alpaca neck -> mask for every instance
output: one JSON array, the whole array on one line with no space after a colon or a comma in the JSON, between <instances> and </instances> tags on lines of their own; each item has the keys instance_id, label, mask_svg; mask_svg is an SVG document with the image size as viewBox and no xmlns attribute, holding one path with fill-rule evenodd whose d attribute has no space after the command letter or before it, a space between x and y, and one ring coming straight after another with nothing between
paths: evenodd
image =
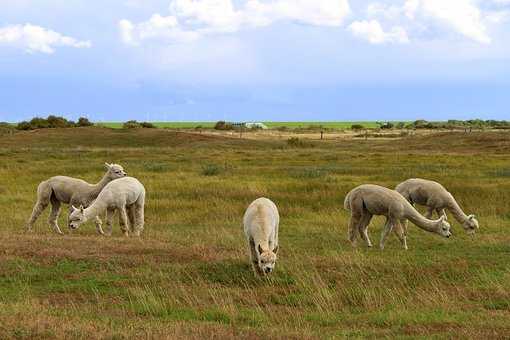
<instances>
[{"instance_id":1,"label":"alpaca neck","mask_svg":"<svg viewBox=\"0 0 510 340\"><path fill-rule=\"evenodd\" d=\"M405 217L418 227L424 230L429 232L436 233L438 232L438 228L437 221L431 220L428 219L423 216L413 207L409 204L408 208L406 211Z\"/></svg>"},{"instance_id":2,"label":"alpaca neck","mask_svg":"<svg viewBox=\"0 0 510 340\"><path fill-rule=\"evenodd\" d=\"M107 209L107 205L99 199L94 201L94 203L84 210L83 214L85 222L86 221L87 221L93 218L94 218L102 213Z\"/></svg>"},{"instance_id":3,"label":"alpaca neck","mask_svg":"<svg viewBox=\"0 0 510 340\"><path fill-rule=\"evenodd\" d=\"M456 220L460 223L464 223L468 220L468 216L465 214L456 201L452 196L451 199L448 205L448 208L453 215Z\"/></svg>"},{"instance_id":4,"label":"alpaca neck","mask_svg":"<svg viewBox=\"0 0 510 340\"><path fill-rule=\"evenodd\" d=\"M108 173L106 173L100 181L94 185L93 186L93 191L92 189L91 195L97 197L102 190L111 180L108 176Z\"/></svg>"}]
</instances>

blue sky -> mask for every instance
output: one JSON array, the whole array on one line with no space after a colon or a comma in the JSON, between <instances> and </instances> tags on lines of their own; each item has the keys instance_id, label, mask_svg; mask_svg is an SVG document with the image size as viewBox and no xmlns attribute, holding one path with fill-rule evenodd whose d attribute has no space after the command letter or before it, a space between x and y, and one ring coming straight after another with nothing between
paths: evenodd
<instances>
[{"instance_id":1,"label":"blue sky","mask_svg":"<svg viewBox=\"0 0 510 340\"><path fill-rule=\"evenodd\" d=\"M74 119L82 115L101 121L121 121L132 119L159 121L270 120L287 121L455 119L510 119L510 0L405 0L399 1L329 0L110 0L106 2L77 0L1 0L0 5L0 121L17 121L37 115L58 114Z\"/></svg>"}]
</instances>

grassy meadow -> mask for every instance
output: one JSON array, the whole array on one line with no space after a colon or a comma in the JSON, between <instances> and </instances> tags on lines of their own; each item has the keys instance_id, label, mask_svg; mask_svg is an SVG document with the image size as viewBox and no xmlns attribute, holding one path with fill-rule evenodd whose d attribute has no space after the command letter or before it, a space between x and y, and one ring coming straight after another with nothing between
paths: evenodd
<instances>
[{"instance_id":1,"label":"grassy meadow","mask_svg":"<svg viewBox=\"0 0 510 340\"><path fill-rule=\"evenodd\" d=\"M157 129L74 128L37 130L0 136L0 338L70 338L74 339L183 338L303 338L506 338L510 333L510 136L509 132L449 133L384 140L307 141L293 146L282 140L242 140ZM453 238L443 239L410 225L408 238L409 250L404 251L395 235L390 237L384 251L366 248L360 241L355 249L346 241L348 214L343 208L343 196L353 187L366 182L392 187L411 176L439 180L454 194L466 212L478 215L481 228L476 237L468 237L457 222L453 222ZM96 183L104 173L103 162L122 163L129 175L137 177L147 188L146 227L141 238L123 238L116 222L112 238L98 236L91 221L72 234L66 226L66 207L59 221L66 236L55 235L46 224L49 208L43 213L32 233L24 232L24 225L31 212L38 183L54 175L68 175ZM269 197L278 205L281 217L279 257L274 274L268 279L255 279L250 267L241 222L246 205L259 196ZM369 229L374 244L378 241L384 219L375 217Z\"/></svg>"}]
</instances>

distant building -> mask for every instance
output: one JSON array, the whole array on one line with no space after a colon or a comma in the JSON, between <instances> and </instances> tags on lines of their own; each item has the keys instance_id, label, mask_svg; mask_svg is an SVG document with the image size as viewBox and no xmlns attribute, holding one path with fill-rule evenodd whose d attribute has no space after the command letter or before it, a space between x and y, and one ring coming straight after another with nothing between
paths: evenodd
<instances>
[{"instance_id":1,"label":"distant building","mask_svg":"<svg viewBox=\"0 0 510 340\"><path fill-rule=\"evenodd\" d=\"M256 128L261 129L268 129L268 128L264 123L260 122L234 122L233 121L232 126L239 128L256 129Z\"/></svg>"}]
</instances>

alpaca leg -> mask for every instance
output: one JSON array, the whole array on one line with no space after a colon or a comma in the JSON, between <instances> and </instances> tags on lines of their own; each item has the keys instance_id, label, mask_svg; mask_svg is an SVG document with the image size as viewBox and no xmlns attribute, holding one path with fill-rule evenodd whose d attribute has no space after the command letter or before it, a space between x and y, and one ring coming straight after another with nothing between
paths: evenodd
<instances>
[{"instance_id":1,"label":"alpaca leg","mask_svg":"<svg viewBox=\"0 0 510 340\"><path fill-rule=\"evenodd\" d=\"M355 248L356 244L356 241L358 229L359 229L358 226L360 222L361 216L353 214L355 213L353 212L349 221L348 230L348 239Z\"/></svg>"},{"instance_id":2,"label":"alpaca leg","mask_svg":"<svg viewBox=\"0 0 510 340\"><path fill-rule=\"evenodd\" d=\"M33 208L32 214L27 223L27 231L31 231L35 222L44 210L50 203L50 198L52 194L52 188L47 182L43 182L38 185L37 191L37 199L36 203Z\"/></svg>"},{"instance_id":3,"label":"alpaca leg","mask_svg":"<svg viewBox=\"0 0 510 340\"><path fill-rule=\"evenodd\" d=\"M112 235L112 231L113 221L114 217L115 209L108 208L106 212L106 232L104 235L110 236Z\"/></svg>"},{"instance_id":4,"label":"alpaca leg","mask_svg":"<svg viewBox=\"0 0 510 340\"><path fill-rule=\"evenodd\" d=\"M132 205L127 207L127 211L130 228L130 232L134 232L135 230L136 219L135 214L135 205Z\"/></svg>"},{"instance_id":5,"label":"alpaca leg","mask_svg":"<svg viewBox=\"0 0 510 340\"><path fill-rule=\"evenodd\" d=\"M407 250L408 249L406 239L406 234L402 221L396 221L395 226L395 232L402 244L405 250Z\"/></svg>"},{"instance_id":6,"label":"alpaca leg","mask_svg":"<svg viewBox=\"0 0 510 340\"><path fill-rule=\"evenodd\" d=\"M47 201L43 199L44 200L38 200L34 206L33 209L31 216L28 222L27 223L27 231L31 231L33 227L33 225L37 219L48 205L50 201Z\"/></svg>"},{"instance_id":7,"label":"alpaca leg","mask_svg":"<svg viewBox=\"0 0 510 340\"><path fill-rule=\"evenodd\" d=\"M126 208L124 205L120 210L119 208L120 227L124 235L125 236L129 236L129 227L127 213Z\"/></svg>"},{"instance_id":8,"label":"alpaca leg","mask_svg":"<svg viewBox=\"0 0 510 340\"><path fill-rule=\"evenodd\" d=\"M448 217L447 216L445 209L437 209L436 211L439 217L444 216L444 218L446 221Z\"/></svg>"},{"instance_id":9,"label":"alpaca leg","mask_svg":"<svg viewBox=\"0 0 510 340\"><path fill-rule=\"evenodd\" d=\"M368 247L372 247L372 243L370 239L369 238L368 231L368 227L372 218L373 215L372 215L366 211L361 220L358 226L360 235L362 239L364 239L367 244Z\"/></svg>"},{"instance_id":10,"label":"alpaca leg","mask_svg":"<svg viewBox=\"0 0 510 340\"><path fill-rule=\"evenodd\" d=\"M141 198L135 203L134 208L134 218L135 222L134 227L135 232L134 232L136 236L140 236L141 233L144 229L144 198Z\"/></svg>"},{"instance_id":11,"label":"alpaca leg","mask_svg":"<svg viewBox=\"0 0 510 340\"><path fill-rule=\"evenodd\" d=\"M60 213L61 203L59 200L52 196L51 201L51 211L48 220L48 222L51 228L55 230L57 233L62 235L63 233L60 229L57 222L58 221L58 217Z\"/></svg>"},{"instance_id":12,"label":"alpaca leg","mask_svg":"<svg viewBox=\"0 0 510 340\"><path fill-rule=\"evenodd\" d=\"M435 208L427 208L427 212L423 215L428 219L431 219L433 215L434 209Z\"/></svg>"},{"instance_id":13,"label":"alpaca leg","mask_svg":"<svg viewBox=\"0 0 510 340\"><path fill-rule=\"evenodd\" d=\"M380 242L380 246L381 250L383 250L385 246L385 242L387 237L391 232L393 228L394 224L394 221L388 218L383 228L383 229Z\"/></svg>"},{"instance_id":14,"label":"alpaca leg","mask_svg":"<svg viewBox=\"0 0 510 340\"><path fill-rule=\"evenodd\" d=\"M254 240L250 237L249 243L250 253L249 251L251 265L255 275L258 276L263 276L264 274L260 268L258 264L258 256L256 250L256 246Z\"/></svg>"},{"instance_id":15,"label":"alpaca leg","mask_svg":"<svg viewBox=\"0 0 510 340\"><path fill-rule=\"evenodd\" d=\"M99 216L96 216L95 219L95 223L97 232L101 235L105 235L105 234L102 228L102 222Z\"/></svg>"}]
</instances>

